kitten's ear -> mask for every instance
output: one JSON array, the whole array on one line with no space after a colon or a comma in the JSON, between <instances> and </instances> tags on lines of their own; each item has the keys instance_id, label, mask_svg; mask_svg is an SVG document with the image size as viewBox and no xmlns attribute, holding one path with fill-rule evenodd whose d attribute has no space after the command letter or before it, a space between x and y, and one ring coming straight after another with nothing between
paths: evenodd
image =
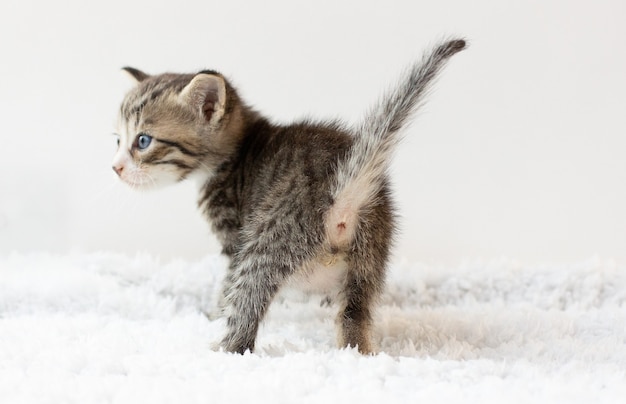
<instances>
[{"instance_id":1,"label":"kitten's ear","mask_svg":"<svg viewBox=\"0 0 626 404\"><path fill-rule=\"evenodd\" d=\"M226 84L222 77L211 74L201 73L196 75L186 87L182 91L180 95L182 102L188 104L209 122L215 123L219 121L223 115L226 99Z\"/></svg>"},{"instance_id":2,"label":"kitten's ear","mask_svg":"<svg viewBox=\"0 0 626 404\"><path fill-rule=\"evenodd\" d=\"M123 67L122 70L127 73L133 79L138 83L150 77L150 75L139 70L131 67Z\"/></svg>"}]
</instances>

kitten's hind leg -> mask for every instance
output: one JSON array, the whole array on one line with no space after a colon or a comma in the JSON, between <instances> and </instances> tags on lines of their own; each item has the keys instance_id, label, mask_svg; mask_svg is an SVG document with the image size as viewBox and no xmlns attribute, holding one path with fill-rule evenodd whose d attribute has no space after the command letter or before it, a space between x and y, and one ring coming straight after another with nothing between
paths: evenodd
<instances>
[{"instance_id":1,"label":"kitten's hind leg","mask_svg":"<svg viewBox=\"0 0 626 404\"><path fill-rule=\"evenodd\" d=\"M358 347L359 352L366 354L374 353L374 349L371 339L371 331L373 311L375 305L383 290L385 274L393 230L393 219L390 208L386 201L382 203L361 217L354 239L346 255L345 259L348 266L348 271L343 290L341 294L342 304L337 318L338 332L338 343L340 347Z\"/></svg>"}]
</instances>

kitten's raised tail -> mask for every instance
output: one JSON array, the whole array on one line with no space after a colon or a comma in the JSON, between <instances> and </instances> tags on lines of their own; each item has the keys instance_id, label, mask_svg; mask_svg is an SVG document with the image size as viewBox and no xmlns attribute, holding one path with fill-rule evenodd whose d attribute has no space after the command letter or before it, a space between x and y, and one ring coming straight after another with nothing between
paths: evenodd
<instances>
[{"instance_id":1,"label":"kitten's raised tail","mask_svg":"<svg viewBox=\"0 0 626 404\"><path fill-rule=\"evenodd\" d=\"M461 39L447 41L437 46L430 52L425 54L420 61L414 64L391 92L382 97L372 110L367 114L358 131L360 138L368 142L372 140L381 146L385 146L389 139L395 138L395 134L405 125L412 112L419 108L433 81L444 67L449 58L466 47L466 41Z\"/></svg>"},{"instance_id":2,"label":"kitten's raised tail","mask_svg":"<svg viewBox=\"0 0 626 404\"><path fill-rule=\"evenodd\" d=\"M413 65L395 88L383 96L356 129L354 143L346 158L339 162L334 197L335 202L327 221L331 235L337 232L330 230L336 225L343 229L353 229L356 218L353 212L357 211L373 201L375 196L379 192L384 181L394 147L400 139L398 133L407 123L412 113L420 107L431 85L450 57L466 48L466 41L462 39L446 40L423 56L421 60ZM347 241L352 237L352 231L346 231L336 242Z\"/></svg>"}]
</instances>

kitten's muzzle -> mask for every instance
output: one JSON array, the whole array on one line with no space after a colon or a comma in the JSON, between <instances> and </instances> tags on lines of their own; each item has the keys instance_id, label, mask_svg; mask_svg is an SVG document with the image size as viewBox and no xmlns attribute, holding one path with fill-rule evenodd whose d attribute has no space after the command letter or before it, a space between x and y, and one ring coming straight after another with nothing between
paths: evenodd
<instances>
[{"instance_id":1,"label":"kitten's muzzle","mask_svg":"<svg viewBox=\"0 0 626 404\"><path fill-rule=\"evenodd\" d=\"M112 168L116 173L117 175L121 177L122 173L124 169L124 166L122 165L118 165L120 166L113 165Z\"/></svg>"}]
</instances>

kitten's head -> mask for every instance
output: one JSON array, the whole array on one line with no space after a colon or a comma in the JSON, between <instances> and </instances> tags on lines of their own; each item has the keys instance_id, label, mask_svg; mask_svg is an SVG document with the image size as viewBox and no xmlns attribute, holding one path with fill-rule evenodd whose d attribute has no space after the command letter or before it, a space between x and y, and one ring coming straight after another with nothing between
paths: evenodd
<instances>
[{"instance_id":1,"label":"kitten's head","mask_svg":"<svg viewBox=\"0 0 626 404\"><path fill-rule=\"evenodd\" d=\"M208 176L220 161L231 152L236 142L235 135L240 109L238 98L223 76L213 71L206 71L196 74L166 74L151 76L133 68L124 68L138 83L126 96L121 105L118 123L118 148L113 161L113 168L121 180L134 188L147 189L180 181L195 173Z\"/></svg>"}]
</instances>

